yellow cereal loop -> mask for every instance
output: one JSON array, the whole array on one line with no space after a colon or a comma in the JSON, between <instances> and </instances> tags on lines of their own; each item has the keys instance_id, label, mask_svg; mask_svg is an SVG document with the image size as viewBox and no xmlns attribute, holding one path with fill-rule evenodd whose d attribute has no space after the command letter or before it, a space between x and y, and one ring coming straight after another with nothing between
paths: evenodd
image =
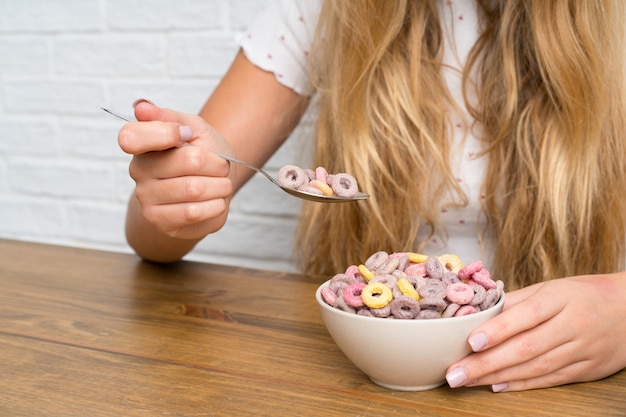
<instances>
[{"instance_id":1,"label":"yellow cereal loop","mask_svg":"<svg viewBox=\"0 0 626 417\"><path fill-rule=\"evenodd\" d=\"M334 193L331 187L326 183L322 181L318 180L311 180L309 184L317 188L326 196L332 196L335 194Z\"/></svg>"},{"instance_id":2,"label":"yellow cereal loop","mask_svg":"<svg viewBox=\"0 0 626 417\"><path fill-rule=\"evenodd\" d=\"M373 282L368 284L362 289L361 296L364 304L371 308L380 308L384 307L392 301L393 295L391 289L381 282Z\"/></svg>"},{"instance_id":3,"label":"yellow cereal loop","mask_svg":"<svg viewBox=\"0 0 626 417\"><path fill-rule=\"evenodd\" d=\"M410 262L415 263L425 263L428 257L427 255L419 254L420 253L407 252L408 257Z\"/></svg>"},{"instance_id":4,"label":"yellow cereal loop","mask_svg":"<svg viewBox=\"0 0 626 417\"><path fill-rule=\"evenodd\" d=\"M365 265L361 264L358 267L359 272L363 278L366 282L369 282L370 279L374 277L374 275Z\"/></svg>"},{"instance_id":5,"label":"yellow cereal loop","mask_svg":"<svg viewBox=\"0 0 626 417\"><path fill-rule=\"evenodd\" d=\"M463 266L462 262L458 256L453 254L445 254L437 257L437 258L444 267L453 272L457 274Z\"/></svg>"},{"instance_id":6,"label":"yellow cereal loop","mask_svg":"<svg viewBox=\"0 0 626 417\"><path fill-rule=\"evenodd\" d=\"M402 277L397 281L397 285L403 295L408 296L418 301L419 301L420 297L419 294L413 286L408 280L406 277Z\"/></svg>"}]
</instances>

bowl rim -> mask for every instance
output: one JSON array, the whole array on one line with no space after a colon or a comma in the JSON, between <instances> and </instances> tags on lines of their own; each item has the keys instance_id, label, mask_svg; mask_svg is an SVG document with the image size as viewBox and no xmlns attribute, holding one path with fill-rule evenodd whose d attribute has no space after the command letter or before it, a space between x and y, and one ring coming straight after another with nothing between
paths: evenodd
<instances>
[{"instance_id":1,"label":"bowl rim","mask_svg":"<svg viewBox=\"0 0 626 417\"><path fill-rule=\"evenodd\" d=\"M457 317L451 317L432 319L401 319L389 320L386 318L360 315L346 312L337 308L331 306L324 301L321 295L321 290L330 283L330 279L318 286L315 293L315 297L319 307L334 314L342 315L345 317L351 317L357 320L362 320L380 322L385 320L389 322L398 323L421 323L424 325L430 325L426 323L432 323L432 325L436 325L437 323L448 322L460 323L463 321L470 321L474 319L493 312L493 310L504 304L506 296L504 289L498 301L491 307L485 310L478 311L479 312ZM405 324L396 324L400 326Z\"/></svg>"}]
</instances>

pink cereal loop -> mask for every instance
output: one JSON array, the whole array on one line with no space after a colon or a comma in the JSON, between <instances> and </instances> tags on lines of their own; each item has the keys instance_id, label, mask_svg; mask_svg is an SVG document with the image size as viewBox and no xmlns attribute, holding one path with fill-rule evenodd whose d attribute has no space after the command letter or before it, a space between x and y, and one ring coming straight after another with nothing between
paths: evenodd
<instances>
[{"instance_id":1,"label":"pink cereal loop","mask_svg":"<svg viewBox=\"0 0 626 417\"><path fill-rule=\"evenodd\" d=\"M425 264L423 263L411 263L406 267L404 271L407 275L426 276L426 271Z\"/></svg>"},{"instance_id":2,"label":"pink cereal loop","mask_svg":"<svg viewBox=\"0 0 626 417\"><path fill-rule=\"evenodd\" d=\"M362 291L366 284L361 282L357 282L348 286L344 291L343 295L344 299L349 306L355 308L359 308L365 306L361 296Z\"/></svg>"},{"instance_id":3,"label":"pink cereal loop","mask_svg":"<svg viewBox=\"0 0 626 417\"><path fill-rule=\"evenodd\" d=\"M321 295L323 299L328 305L333 306L334 306L337 296L330 288L326 287L325 287L321 289Z\"/></svg>"},{"instance_id":4,"label":"pink cereal loop","mask_svg":"<svg viewBox=\"0 0 626 417\"><path fill-rule=\"evenodd\" d=\"M458 271L458 275L460 279L465 280L469 279L474 273L479 271L483 268L483 264L481 260L476 260L466 265Z\"/></svg>"},{"instance_id":5,"label":"pink cereal loop","mask_svg":"<svg viewBox=\"0 0 626 417\"><path fill-rule=\"evenodd\" d=\"M464 305L459 308L454 315L454 317L458 317L467 315L472 314L476 312L476 308L470 305Z\"/></svg>"},{"instance_id":6,"label":"pink cereal loop","mask_svg":"<svg viewBox=\"0 0 626 417\"><path fill-rule=\"evenodd\" d=\"M462 305L470 304L474 297L474 291L471 286L461 282L451 284L446 287L446 297L450 302Z\"/></svg>"},{"instance_id":7,"label":"pink cereal loop","mask_svg":"<svg viewBox=\"0 0 626 417\"><path fill-rule=\"evenodd\" d=\"M315 169L315 179L319 181L321 181L328 184L327 181L328 172L327 171L325 168L320 166Z\"/></svg>"},{"instance_id":8,"label":"pink cereal loop","mask_svg":"<svg viewBox=\"0 0 626 417\"><path fill-rule=\"evenodd\" d=\"M356 278L360 276L359 270L357 265L351 265L346 269L345 274L349 276L349 277Z\"/></svg>"},{"instance_id":9,"label":"pink cereal loop","mask_svg":"<svg viewBox=\"0 0 626 417\"><path fill-rule=\"evenodd\" d=\"M495 289L497 286L496 282L491 278L489 271L483 268L477 272L475 272L472 276L473 281L482 286L486 289Z\"/></svg>"}]
</instances>

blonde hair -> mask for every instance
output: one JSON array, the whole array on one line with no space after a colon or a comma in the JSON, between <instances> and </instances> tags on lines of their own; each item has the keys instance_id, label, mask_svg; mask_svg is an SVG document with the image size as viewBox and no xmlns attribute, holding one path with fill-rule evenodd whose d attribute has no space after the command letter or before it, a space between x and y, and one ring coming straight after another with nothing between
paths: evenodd
<instances>
[{"instance_id":1,"label":"blonde hair","mask_svg":"<svg viewBox=\"0 0 626 417\"><path fill-rule=\"evenodd\" d=\"M496 237L494 273L512 288L562 276L615 271L623 267L626 253L626 146L623 134L626 116L624 102L623 1L576 0L549 2L542 0L481 1L483 31L464 70L464 86L468 84L470 70L475 72L478 99L467 105L480 128L489 163L483 190L487 230ZM373 198L357 204L322 205L305 203L299 229L300 257L305 272L331 275L379 250L401 251L422 249L434 232L443 230L438 214L443 196L453 195L458 206L467 203L449 167L449 109L455 105L441 76L443 37L435 1L387 0L325 1L311 62L320 98L314 162L332 172L351 172ZM427 229L425 241L416 240L421 226Z\"/></svg>"}]
</instances>

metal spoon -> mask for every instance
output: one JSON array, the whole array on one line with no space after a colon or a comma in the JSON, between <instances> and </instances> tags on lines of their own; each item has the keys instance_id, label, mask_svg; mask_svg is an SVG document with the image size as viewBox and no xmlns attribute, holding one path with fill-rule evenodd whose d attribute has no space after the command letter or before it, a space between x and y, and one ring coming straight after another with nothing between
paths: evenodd
<instances>
[{"instance_id":1,"label":"metal spoon","mask_svg":"<svg viewBox=\"0 0 626 417\"><path fill-rule=\"evenodd\" d=\"M216 152L212 152L213 154L230 162L238 164L253 170L263 175L279 188L291 195L296 197L311 201L328 203L343 202L349 202L367 199L370 197L368 193L358 192L354 197L348 198L344 197L319 195L282 186L276 179L264 170L232 157ZM103 107L101 107L102 110L118 118L127 122L131 120Z\"/></svg>"}]
</instances>

